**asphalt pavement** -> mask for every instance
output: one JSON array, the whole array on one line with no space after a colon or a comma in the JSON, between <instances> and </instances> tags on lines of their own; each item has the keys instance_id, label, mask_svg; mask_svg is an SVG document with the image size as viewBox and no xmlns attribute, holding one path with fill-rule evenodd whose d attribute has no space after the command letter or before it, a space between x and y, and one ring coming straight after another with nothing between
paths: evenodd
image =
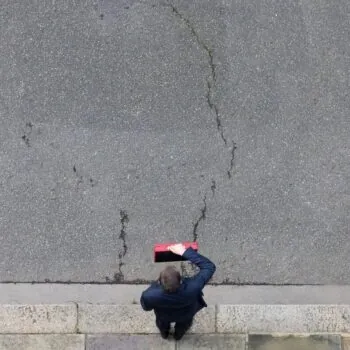
<instances>
[{"instance_id":1,"label":"asphalt pavement","mask_svg":"<svg viewBox=\"0 0 350 350\"><path fill-rule=\"evenodd\" d=\"M3 0L0 6L0 277L0 282L79 282L116 283L149 281L157 277L160 266L153 263L152 248L154 243L198 240L200 252L213 260L218 267L213 282L239 284L349 284L350 162L350 105L349 90L350 52L350 4L347 0L253 1L139 1L129 0L37 1Z\"/></svg>"}]
</instances>

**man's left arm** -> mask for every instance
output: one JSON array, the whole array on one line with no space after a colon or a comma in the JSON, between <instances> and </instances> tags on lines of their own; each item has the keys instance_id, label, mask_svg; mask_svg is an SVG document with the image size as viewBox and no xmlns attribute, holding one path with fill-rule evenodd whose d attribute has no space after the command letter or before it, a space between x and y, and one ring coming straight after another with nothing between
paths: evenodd
<instances>
[{"instance_id":1,"label":"man's left arm","mask_svg":"<svg viewBox=\"0 0 350 350\"><path fill-rule=\"evenodd\" d=\"M144 311L152 311L154 307L153 304L152 299L154 299L153 297L154 287L154 283L152 283L152 285L145 290L142 294L140 299L140 303Z\"/></svg>"}]
</instances>

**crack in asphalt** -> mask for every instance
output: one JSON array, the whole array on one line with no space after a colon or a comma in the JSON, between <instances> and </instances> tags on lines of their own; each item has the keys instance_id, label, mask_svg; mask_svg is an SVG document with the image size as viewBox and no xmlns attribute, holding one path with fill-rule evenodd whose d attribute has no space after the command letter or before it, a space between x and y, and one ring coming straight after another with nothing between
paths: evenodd
<instances>
[{"instance_id":1,"label":"crack in asphalt","mask_svg":"<svg viewBox=\"0 0 350 350\"><path fill-rule=\"evenodd\" d=\"M73 172L76 174L77 178L76 190L79 190L80 186L80 185L84 183L84 177L79 173L75 164L74 164L73 168ZM97 181L90 177L88 180L90 187L95 187L97 185Z\"/></svg>"},{"instance_id":2,"label":"crack in asphalt","mask_svg":"<svg viewBox=\"0 0 350 350\"><path fill-rule=\"evenodd\" d=\"M129 218L127 212L123 210L120 210L120 218L121 228L119 238L122 242L122 249L119 253L118 255L119 263L118 269L119 269L117 273L115 273L113 282L118 283L123 282L125 277L124 276L124 272L123 274L122 268L125 264L123 261L123 259L126 255L128 251L128 247L126 241L126 235L127 237L126 229L126 225L129 221ZM107 276L105 281L110 282L110 280Z\"/></svg>"},{"instance_id":3,"label":"crack in asphalt","mask_svg":"<svg viewBox=\"0 0 350 350\"><path fill-rule=\"evenodd\" d=\"M219 109L217 105L214 101L213 95L213 91L217 80L216 67L214 63L214 53L212 48L211 48L202 40L192 24L173 4L167 3L166 5L171 8L173 13L181 20L182 20L190 31L193 36L196 40L198 44L205 52L208 58L208 63L210 70L210 74L207 80L207 91L206 95L207 103L209 107L214 114L216 119L216 123L217 129L226 147L228 142L225 136ZM227 174L229 179L233 178L232 177L232 173L234 164L234 153L237 147L234 141L232 141L233 145L231 152L231 156L230 165Z\"/></svg>"},{"instance_id":4,"label":"crack in asphalt","mask_svg":"<svg viewBox=\"0 0 350 350\"><path fill-rule=\"evenodd\" d=\"M22 137L21 137L23 141L24 141L27 146L28 147L32 146L30 145L30 141L29 137L32 132L33 124L31 122L27 122L26 124L25 131Z\"/></svg>"},{"instance_id":5,"label":"crack in asphalt","mask_svg":"<svg viewBox=\"0 0 350 350\"><path fill-rule=\"evenodd\" d=\"M82 185L83 181L83 176L78 174L77 169L75 164L73 167L73 171L76 175L78 180L77 179L76 189L78 192L80 185L81 183Z\"/></svg>"},{"instance_id":6,"label":"crack in asphalt","mask_svg":"<svg viewBox=\"0 0 350 350\"><path fill-rule=\"evenodd\" d=\"M235 153L236 148L237 150L236 144L233 140L232 142L231 155L230 166L228 171L227 172L229 178L231 179L232 175L232 172L234 167Z\"/></svg>"},{"instance_id":7,"label":"crack in asphalt","mask_svg":"<svg viewBox=\"0 0 350 350\"><path fill-rule=\"evenodd\" d=\"M206 216L207 205L206 200L206 194L203 199L204 205L202 209L201 207L201 214L200 216L194 224L193 227L192 235L193 237L193 242L196 242L198 238L198 232L197 234L198 227L201 221L205 220Z\"/></svg>"},{"instance_id":8,"label":"crack in asphalt","mask_svg":"<svg viewBox=\"0 0 350 350\"><path fill-rule=\"evenodd\" d=\"M214 62L214 57L213 50L202 40L197 32L194 27L188 19L182 15L174 5L168 3L167 5L172 9L173 13L185 23L201 48L205 51L208 58L208 62L210 70L210 75L207 81L207 92L206 96L208 105L210 109L214 112L216 119L217 129L226 146L227 144L227 140L224 135L224 132L220 116L219 110L213 99L213 91L216 81L217 76L216 75L216 70Z\"/></svg>"},{"instance_id":9,"label":"crack in asphalt","mask_svg":"<svg viewBox=\"0 0 350 350\"><path fill-rule=\"evenodd\" d=\"M197 232L200 222L206 219L207 204L206 201L206 194L203 199L203 203L204 203L203 207L200 209L201 213L197 220L196 221L193 225L192 238L194 243L195 242L196 242L198 238L198 234ZM181 275L186 278L192 276L196 270L197 268L194 264L189 261L182 261L180 264ZM212 191L215 191L215 181L212 181L212 185L211 187Z\"/></svg>"},{"instance_id":10,"label":"crack in asphalt","mask_svg":"<svg viewBox=\"0 0 350 350\"><path fill-rule=\"evenodd\" d=\"M213 198L215 196L216 184L215 180L212 180L212 181L211 189L212 193Z\"/></svg>"}]
</instances>

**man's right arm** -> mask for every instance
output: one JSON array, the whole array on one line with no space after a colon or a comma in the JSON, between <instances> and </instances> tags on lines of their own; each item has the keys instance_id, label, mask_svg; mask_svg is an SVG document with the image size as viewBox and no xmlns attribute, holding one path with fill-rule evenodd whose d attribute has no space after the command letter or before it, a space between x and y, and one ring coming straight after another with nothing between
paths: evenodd
<instances>
[{"instance_id":1,"label":"man's right arm","mask_svg":"<svg viewBox=\"0 0 350 350\"><path fill-rule=\"evenodd\" d=\"M200 270L197 275L191 278L192 283L194 283L201 289L205 288L204 287L214 274L216 270L216 267L214 263L191 248L189 248L184 252L183 257L185 258L194 264L199 267Z\"/></svg>"},{"instance_id":2,"label":"man's right arm","mask_svg":"<svg viewBox=\"0 0 350 350\"><path fill-rule=\"evenodd\" d=\"M214 263L207 258L201 255L193 249L190 246L187 250L183 244L175 244L168 247L168 249L175 254L183 256L187 260L198 266L200 270L198 274L190 279L192 284L193 282L196 288L202 289L205 285L210 279L216 271L216 267Z\"/></svg>"}]
</instances>

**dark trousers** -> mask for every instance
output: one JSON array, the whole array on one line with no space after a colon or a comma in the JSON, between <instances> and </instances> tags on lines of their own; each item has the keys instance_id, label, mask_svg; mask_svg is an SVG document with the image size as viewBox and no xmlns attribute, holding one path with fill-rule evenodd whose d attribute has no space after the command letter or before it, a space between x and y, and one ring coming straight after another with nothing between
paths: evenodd
<instances>
[{"instance_id":1,"label":"dark trousers","mask_svg":"<svg viewBox=\"0 0 350 350\"><path fill-rule=\"evenodd\" d=\"M177 337L181 337L188 331L192 324L193 319L189 319L180 322L176 322L175 325L175 334ZM161 320L161 319L156 318L156 324L161 333L165 333L169 331L171 322Z\"/></svg>"}]
</instances>

